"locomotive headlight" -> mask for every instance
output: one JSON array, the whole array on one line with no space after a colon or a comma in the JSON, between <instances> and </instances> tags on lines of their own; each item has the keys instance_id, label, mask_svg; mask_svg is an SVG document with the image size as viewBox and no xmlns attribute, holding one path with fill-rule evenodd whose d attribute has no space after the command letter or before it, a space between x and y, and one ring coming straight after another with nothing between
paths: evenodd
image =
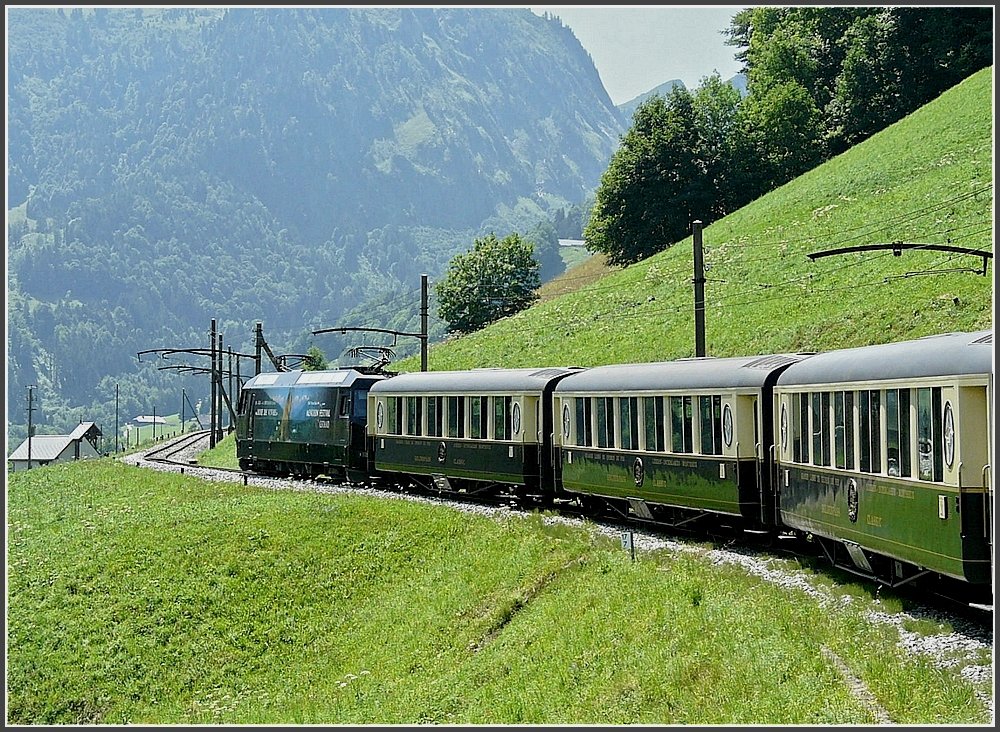
<instances>
[{"instance_id":1,"label":"locomotive headlight","mask_svg":"<svg viewBox=\"0 0 1000 732\"><path fill-rule=\"evenodd\" d=\"M950 401L946 401L944 407L943 422L944 458L946 463L949 468L953 467L955 446L954 442L955 438L954 419L952 407Z\"/></svg>"}]
</instances>

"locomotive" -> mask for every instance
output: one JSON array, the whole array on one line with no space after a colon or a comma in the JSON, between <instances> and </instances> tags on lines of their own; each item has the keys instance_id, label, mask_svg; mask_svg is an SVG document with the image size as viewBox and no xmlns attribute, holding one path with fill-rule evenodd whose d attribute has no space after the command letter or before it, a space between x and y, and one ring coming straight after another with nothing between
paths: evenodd
<instances>
[{"instance_id":1,"label":"locomotive","mask_svg":"<svg viewBox=\"0 0 1000 732\"><path fill-rule=\"evenodd\" d=\"M269 475L324 476L343 482L418 486L432 491L491 496L508 495L554 507L570 504L582 510L670 527L725 526L768 536L798 536L817 542L831 564L893 587L924 577L954 582L992 598L992 464L993 426L992 331L938 335L902 342L813 353L791 353L727 358L697 357L666 362L590 367L489 368L385 375L347 368L326 371L263 373L248 381L240 396L236 432L240 469Z\"/></svg>"}]
</instances>

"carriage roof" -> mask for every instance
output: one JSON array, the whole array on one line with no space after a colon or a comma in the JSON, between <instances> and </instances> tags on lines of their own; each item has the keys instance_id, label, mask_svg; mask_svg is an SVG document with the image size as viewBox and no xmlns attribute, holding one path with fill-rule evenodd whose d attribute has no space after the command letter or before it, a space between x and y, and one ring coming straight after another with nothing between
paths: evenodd
<instances>
[{"instance_id":1,"label":"carriage roof","mask_svg":"<svg viewBox=\"0 0 1000 732\"><path fill-rule=\"evenodd\" d=\"M836 350L817 354L788 368L778 379L778 386L832 383L867 382L882 380L987 374L992 373L992 330L967 333L952 333L899 342Z\"/></svg>"},{"instance_id":2,"label":"carriage roof","mask_svg":"<svg viewBox=\"0 0 1000 732\"><path fill-rule=\"evenodd\" d=\"M451 394L474 395L481 393L510 393L541 392L553 380L574 372L574 368L560 367L544 368L525 368L511 369L489 368L460 371L434 371L403 373L374 385L372 392L392 394Z\"/></svg>"},{"instance_id":3,"label":"carriage roof","mask_svg":"<svg viewBox=\"0 0 1000 732\"><path fill-rule=\"evenodd\" d=\"M556 392L617 392L671 390L724 390L746 388L761 388L773 372L808 356L797 354L776 354L760 356L721 358L702 357L663 362L595 367L566 378L556 388Z\"/></svg>"}]
</instances>

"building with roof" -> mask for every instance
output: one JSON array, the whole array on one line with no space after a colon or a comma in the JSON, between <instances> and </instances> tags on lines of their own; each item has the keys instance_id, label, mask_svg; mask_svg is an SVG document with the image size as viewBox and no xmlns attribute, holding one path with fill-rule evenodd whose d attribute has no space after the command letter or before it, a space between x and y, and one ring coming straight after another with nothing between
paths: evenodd
<instances>
[{"instance_id":1,"label":"building with roof","mask_svg":"<svg viewBox=\"0 0 1000 732\"><path fill-rule=\"evenodd\" d=\"M23 441L7 458L9 468L14 472L55 463L100 457L97 445L102 433L94 422L82 422L68 435L35 435ZM29 456L29 439L30 441L30 466L28 460Z\"/></svg>"}]
</instances>

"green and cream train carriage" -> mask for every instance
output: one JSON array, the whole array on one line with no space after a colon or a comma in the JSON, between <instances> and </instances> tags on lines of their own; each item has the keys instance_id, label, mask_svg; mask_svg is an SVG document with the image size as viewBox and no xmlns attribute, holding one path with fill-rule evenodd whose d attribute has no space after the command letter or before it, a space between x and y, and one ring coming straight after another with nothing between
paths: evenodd
<instances>
[{"instance_id":1,"label":"green and cream train carriage","mask_svg":"<svg viewBox=\"0 0 1000 732\"><path fill-rule=\"evenodd\" d=\"M768 356L684 359L670 362L594 367L563 379L555 388L554 410L560 427L555 434L558 486L585 504L606 504L626 516L680 526L699 518L733 517L724 519L745 529L763 529L774 525L776 508L769 486L771 425L770 392L780 372L804 356L779 354Z\"/></svg>"},{"instance_id":2,"label":"green and cream train carriage","mask_svg":"<svg viewBox=\"0 0 1000 732\"><path fill-rule=\"evenodd\" d=\"M992 581L991 458L993 430L992 331L933 336L911 341L820 353L793 365L780 375L775 390L775 484L780 497L781 521L787 526L815 537L835 564L894 585L930 572L976 584Z\"/></svg>"},{"instance_id":3,"label":"green and cream train carriage","mask_svg":"<svg viewBox=\"0 0 1000 732\"><path fill-rule=\"evenodd\" d=\"M467 371L433 371L400 374L374 385L369 395L369 418L368 429L375 474L396 474L429 487L470 493L493 491L498 487L524 495L551 494L553 468L549 436L553 428L551 410L545 407L557 382L574 371L566 368L526 368L522 369L478 369Z\"/></svg>"}]
</instances>

